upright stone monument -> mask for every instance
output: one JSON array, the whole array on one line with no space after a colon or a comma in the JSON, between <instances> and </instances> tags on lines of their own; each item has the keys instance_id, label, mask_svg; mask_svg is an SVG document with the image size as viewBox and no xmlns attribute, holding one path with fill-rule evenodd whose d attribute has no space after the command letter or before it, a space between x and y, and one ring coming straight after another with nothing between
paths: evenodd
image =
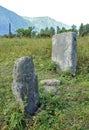
<instances>
[{"instance_id":1,"label":"upright stone monument","mask_svg":"<svg viewBox=\"0 0 89 130\"><path fill-rule=\"evenodd\" d=\"M74 32L64 32L66 33L57 34L53 36L52 41L52 60L58 64L59 68L63 71L68 71L72 73L74 73L76 71L77 55L77 48L76 33Z\"/></svg>"},{"instance_id":2,"label":"upright stone monument","mask_svg":"<svg viewBox=\"0 0 89 130\"><path fill-rule=\"evenodd\" d=\"M33 115L37 109L38 108L39 100L38 85L38 81L37 77L34 72L34 65L32 59L28 58L30 57L25 56L20 58L15 62L13 73L13 80L12 89L13 93L15 96L16 100L22 108L23 105L24 107L24 111L26 114L27 115Z\"/></svg>"}]
</instances>

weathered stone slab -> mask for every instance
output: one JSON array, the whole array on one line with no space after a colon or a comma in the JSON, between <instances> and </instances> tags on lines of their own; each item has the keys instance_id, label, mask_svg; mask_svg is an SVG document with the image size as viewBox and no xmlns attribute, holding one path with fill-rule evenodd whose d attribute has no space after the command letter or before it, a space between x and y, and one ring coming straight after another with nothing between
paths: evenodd
<instances>
[{"instance_id":1,"label":"weathered stone slab","mask_svg":"<svg viewBox=\"0 0 89 130\"><path fill-rule=\"evenodd\" d=\"M59 94L59 90L54 86L43 86L43 88L45 92L55 94L53 95Z\"/></svg>"},{"instance_id":2,"label":"weathered stone slab","mask_svg":"<svg viewBox=\"0 0 89 130\"><path fill-rule=\"evenodd\" d=\"M58 86L60 85L60 80L54 79L55 78L51 79L45 79L40 81L40 84L44 85L43 86L43 90L48 93L51 93L55 95L59 94L59 91L57 87Z\"/></svg>"},{"instance_id":3,"label":"weathered stone slab","mask_svg":"<svg viewBox=\"0 0 89 130\"><path fill-rule=\"evenodd\" d=\"M52 41L52 60L57 63L60 69L64 71L71 71L69 72L74 73L76 71L77 57L77 44L76 37L76 33L72 32L64 32L66 33L57 34L53 36Z\"/></svg>"},{"instance_id":4,"label":"weathered stone slab","mask_svg":"<svg viewBox=\"0 0 89 130\"><path fill-rule=\"evenodd\" d=\"M60 84L60 80L54 79L44 79L46 80L42 80L39 82L43 85L54 86L59 86Z\"/></svg>"},{"instance_id":5,"label":"weathered stone slab","mask_svg":"<svg viewBox=\"0 0 89 130\"><path fill-rule=\"evenodd\" d=\"M15 62L13 73L13 79L12 90L17 102L18 102L21 107L24 106L24 111L27 115L31 115L34 114L38 107L39 101L38 85L38 81L37 77L34 72L34 65L32 59L28 58L30 57L25 56L20 58Z\"/></svg>"}]
</instances>

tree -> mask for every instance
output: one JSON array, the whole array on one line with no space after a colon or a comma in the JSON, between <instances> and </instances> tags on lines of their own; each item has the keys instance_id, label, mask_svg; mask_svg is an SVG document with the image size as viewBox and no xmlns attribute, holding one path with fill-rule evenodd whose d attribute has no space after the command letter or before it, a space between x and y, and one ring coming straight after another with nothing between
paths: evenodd
<instances>
[{"instance_id":1,"label":"tree","mask_svg":"<svg viewBox=\"0 0 89 130\"><path fill-rule=\"evenodd\" d=\"M72 30L71 31L78 33L77 28L77 26L73 24L72 26Z\"/></svg>"},{"instance_id":2,"label":"tree","mask_svg":"<svg viewBox=\"0 0 89 130\"><path fill-rule=\"evenodd\" d=\"M36 37L36 33L38 33L36 31L32 31L31 33L31 37Z\"/></svg>"},{"instance_id":3,"label":"tree","mask_svg":"<svg viewBox=\"0 0 89 130\"><path fill-rule=\"evenodd\" d=\"M40 33L39 34L40 37L50 37L50 33L48 27L44 28L46 29L41 29Z\"/></svg>"},{"instance_id":4,"label":"tree","mask_svg":"<svg viewBox=\"0 0 89 130\"><path fill-rule=\"evenodd\" d=\"M59 34L61 30L58 25L57 27L57 34Z\"/></svg>"},{"instance_id":5,"label":"tree","mask_svg":"<svg viewBox=\"0 0 89 130\"><path fill-rule=\"evenodd\" d=\"M41 29L39 35L41 37L45 37L45 30L43 29Z\"/></svg>"},{"instance_id":6,"label":"tree","mask_svg":"<svg viewBox=\"0 0 89 130\"><path fill-rule=\"evenodd\" d=\"M83 25L83 22L80 26L79 30L79 34L80 36L84 36L88 34L89 34L89 24Z\"/></svg>"},{"instance_id":7,"label":"tree","mask_svg":"<svg viewBox=\"0 0 89 130\"><path fill-rule=\"evenodd\" d=\"M40 37L52 37L55 33L55 29L52 27L48 28L47 26L45 29L41 29L40 33L39 34Z\"/></svg>"},{"instance_id":8,"label":"tree","mask_svg":"<svg viewBox=\"0 0 89 130\"><path fill-rule=\"evenodd\" d=\"M79 29L79 35L82 36L83 36L83 30L84 26L82 22Z\"/></svg>"},{"instance_id":9,"label":"tree","mask_svg":"<svg viewBox=\"0 0 89 130\"><path fill-rule=\"evenodd\" d=\"M26 36L31 38L33 29L33 27L29 27L28 29L28 33L29 34Z\"/></svg>"},{"instance_id":10,"label":"tree","mask_svg":"<svg viewBox=\"0 0 89 130\"><path fill-rule=\"evenodd\" d=\"M67 31L64 26L63 28L62 26L62 28L61 32L66 32Z\"/></svg>"},{"instance_id":11,"label":"tree","mask_svg":"<svg viewBox=\"0 0 89 130\"><path fill-rule=\"evenodd\" d=\"M49 34L50 32L50 37L52 37L55 33L55 29L52 27L50 27Z\"/></svg>"},{"instance_id":12,"label":"tree","mask_svg":"<svg viewBox=\"0 0 89 130\"><path fill-rule=\"evenodd\" d=\"M45 32L45 36L48 37L50 37L50 32L47 26L44 31Z\"/></svg>"},{"instance_id":13,"label":"tree","mask_svg":"<svg viewBox=\"0 0 89 130\"><path fill-rule=\"evenodd\" d=\"M24 34L24 29L22 28L20 28L16 30L17 35L18 37L22 37Z\"/></svg>"},{"instance_id":14,"label":"tree","mask_svg":"<svg viewBox=\"0 0 89 130\"><path fill-rule=\"evenodd\" d=\"M20 29L16 30L17 34L18 37L22 37L22 36L31 38L31 37L35 36L36 32L32 30L35 28L33 27L28 27L28 29L18 28Z\"/></svg>"}]
</instances>

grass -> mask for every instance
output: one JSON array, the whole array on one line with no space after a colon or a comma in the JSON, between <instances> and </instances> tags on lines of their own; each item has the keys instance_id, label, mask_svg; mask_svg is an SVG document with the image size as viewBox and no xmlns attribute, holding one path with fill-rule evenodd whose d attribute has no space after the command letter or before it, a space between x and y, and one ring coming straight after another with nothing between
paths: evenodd
<instances>
[{"instance_id":1,"label":"grass","mask_svg":"<svg viewBox=\"0 0 89 130\"><path fill-rule=\"evenodd\" d=\"M61 72L57 73L55 70L56 64L51 61L51 53L52 43L51 39L29 39L24 38L20 39L18 38L8 39L4 38L0 38L0 129L3 130L89 130L89 36L84 36L86 37L79 37L77 38L78 44L78 60L77 71L75 75L74 76L70 74L65 72ZM28 56L32 58L34 62L35 66L35 71L38 76L39 81L42 79L53 78L60 79L62 83L59 87L60 94L56 96L57 95L49 94L44 92L39 82L40 103L40 107L39 112L35 115L31 117L27 118L24 114L23 112L15 102L14 96L13 96L11 88L13 79L12 80L12 75L14 63L17 59L18 58L23 56Z\"/></svg>"}]
</instances>

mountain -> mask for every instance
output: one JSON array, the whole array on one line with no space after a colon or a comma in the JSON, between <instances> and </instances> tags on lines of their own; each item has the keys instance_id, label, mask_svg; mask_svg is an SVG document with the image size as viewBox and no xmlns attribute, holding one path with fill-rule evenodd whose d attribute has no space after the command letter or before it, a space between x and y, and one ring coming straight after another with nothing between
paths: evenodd
<instances>
[{"instance_id":1,"label":"mountain","mask_svg":"<svg viewBox=\"0 0 89 130\"><path fill-rule=\"evenodd\" d=\"M61 30L63 26L64 27L67 29L70 29L71 27L61 22L56 21L56 20L51 18L47 16L45 17L32 17L34 18L28 17L22 17L27 20L28 20L33 23L33 24L38 32L42 29L45 29L46 27L50 28L51 27L55 28L56 31L58 25L60 28Z\"/></svg>"},{"instance_id":2,"label":"mountain","mask_svg":"<svg viewBox=\"0 0 89 130\"><path fill-rule=\"evenodd\" d=\"M1 6L0 7L0 35L7 34L8 34L9 23L11 23L11 32L14 33L15 33L15 31L19 28L28 28L28 26L32 26L32 23L31 22L26 20L22 17L15 13Z\"/></svg>"},{"instance_id":3,"label":"mountain","mask_svg":"<svg viewBox=\"0 0 89 130\"><path fill-rule=\"evenodd\" d=\"M45 29L46 27L51 28L49 27L54 27L56 31L57 26L59 26L59 28L65 27L67 29L71 28L71 27L67 25L62 23L63 22L59 22L49 17L36 17L32 18L30 17L26 17L20 16L14 12L7 9L1 6L0 7L0 35L8 34L9 32L9 24L11 24L11 32L14 33L15 33L15 31L19 28L23 28L25 29L29 27L30 25L30 27L34 27L34 30L38 32L42 29Z\"/></svg>"}]
</instances>

